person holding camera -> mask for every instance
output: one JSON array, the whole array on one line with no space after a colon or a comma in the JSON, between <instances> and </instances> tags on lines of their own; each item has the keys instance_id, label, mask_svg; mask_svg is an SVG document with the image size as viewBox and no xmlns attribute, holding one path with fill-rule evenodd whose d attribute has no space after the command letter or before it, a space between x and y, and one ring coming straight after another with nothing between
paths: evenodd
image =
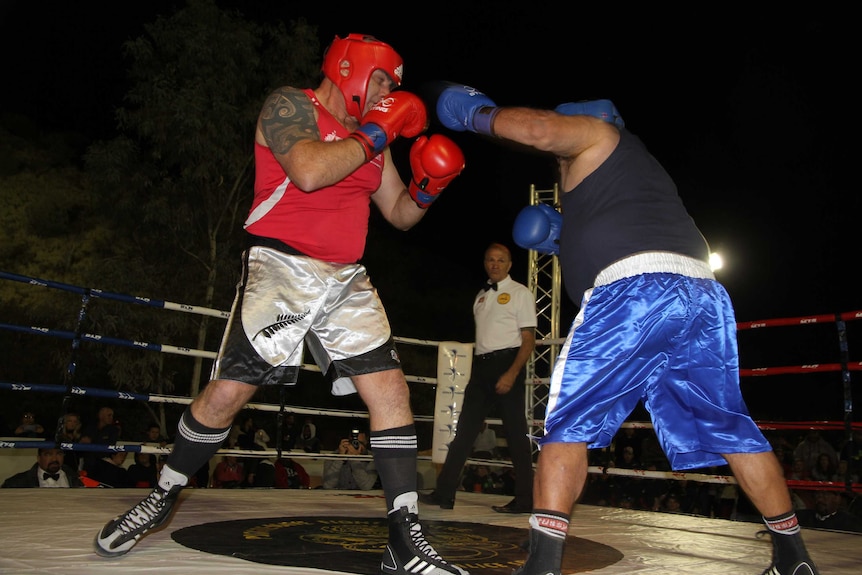
<instances>
[{"instance_id":1,"label":"person holding camera","mask_svg":"<svg viewBox=\"0 0 862 575\"><path fill-rule=\"evenodd\" d=\"M364 458L360 459L340 458L325 461L322 483L322 488L327 489L360 490L371 490L377 481L378 477L373 460ZM355 427L351 432L351 437L341 439L337 451L338 455L357 456L365 456L370 455L367 445L367 435Z\"/></svg>"}]
</instances>

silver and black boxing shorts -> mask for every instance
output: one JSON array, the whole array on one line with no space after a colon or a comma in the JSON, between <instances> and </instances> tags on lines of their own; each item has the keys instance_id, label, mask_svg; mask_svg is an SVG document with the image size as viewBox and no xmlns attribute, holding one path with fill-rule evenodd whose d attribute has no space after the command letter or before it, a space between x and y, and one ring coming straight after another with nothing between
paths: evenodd
<instances>
[{"instance_id":1,"label":"silver and black boxing shorts","mask_svg":"<svg viewBox=\"0 0 862 575\"><path fill-rule=\"evenodd\" d=\"M333 264L302 255L289 254L271 247L255 245L244 252L242 275L211 378L233 380L255 385L296 384L306 344L320 370L332 381L332 393L336 395L356 393L349 376L401 368L384 307L363 266L359 264Z\"/></svg>"}]
</instances>

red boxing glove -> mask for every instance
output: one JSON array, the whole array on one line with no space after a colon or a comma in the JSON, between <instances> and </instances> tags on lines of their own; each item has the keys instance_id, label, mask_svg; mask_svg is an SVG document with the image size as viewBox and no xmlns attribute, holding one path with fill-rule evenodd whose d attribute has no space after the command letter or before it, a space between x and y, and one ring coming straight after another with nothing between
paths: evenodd
<instances>
[{"instance_id":1,"label":"red boxing glove","mask_svg":"<svg viewBox=\"0 0 862 575\"><path fill-rule=\"evenodd\" d=\"M363 124L348 136L359 142L364 148L367 160L371 159L382 152L388 144L400 135L411 138L420 134L428 127L428 120L425 105L419 97L411 93L401 91L391 93L376 104L365 115L362 120Z\"/></svg>"},{"instance_id":2,"label":"red boxing glove","mask_svg":"<svg viewBox=\"0 0 862 575\"><path fill-rule=\"evenodd\" d=\"M408 189L411 196L418 206L424 209L429 207L450 182L461 173L465 166L465 159L462 151L452 140L441 134L435 134L430 137L422 136L412 145L409 156L413 175Z\"/></svg>"}]
</instances>

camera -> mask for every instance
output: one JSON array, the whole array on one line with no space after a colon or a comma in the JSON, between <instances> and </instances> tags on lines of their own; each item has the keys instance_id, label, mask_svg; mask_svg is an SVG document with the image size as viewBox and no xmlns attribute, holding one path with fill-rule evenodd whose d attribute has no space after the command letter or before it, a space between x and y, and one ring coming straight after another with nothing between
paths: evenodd
<instances>
[{"instance_id":1,"label":"camera","mask_svg":"<svg viewBox=\"0 0 862 575\"><path fill-rule=\"evenodd\" d=\"M354 449L359 449L360 445L359 438L359 429L354 427L351 431L351 443Z\"/></svg>"}]
</instances>

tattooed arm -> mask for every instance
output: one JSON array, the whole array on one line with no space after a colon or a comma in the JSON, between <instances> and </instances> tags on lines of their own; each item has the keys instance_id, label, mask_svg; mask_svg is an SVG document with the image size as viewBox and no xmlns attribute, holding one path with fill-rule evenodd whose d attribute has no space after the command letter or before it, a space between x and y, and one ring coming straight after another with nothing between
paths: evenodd
<instances>
[{"instance_id":1,"label":"tattooed arm","mask_svg":"<svg viewBox=\"0 0 862 575\"><path fill-rule=\"evenodd\" d=\"M321 141L316 122L314 107L306 94L295 88L283 87L274 91L266 100L259 115L256 132L256 143L270 148L292 182L300 189L310 192L342 180L366 161L362 148L351 140L328 142Z\"/></svg>"}]
</instances>

